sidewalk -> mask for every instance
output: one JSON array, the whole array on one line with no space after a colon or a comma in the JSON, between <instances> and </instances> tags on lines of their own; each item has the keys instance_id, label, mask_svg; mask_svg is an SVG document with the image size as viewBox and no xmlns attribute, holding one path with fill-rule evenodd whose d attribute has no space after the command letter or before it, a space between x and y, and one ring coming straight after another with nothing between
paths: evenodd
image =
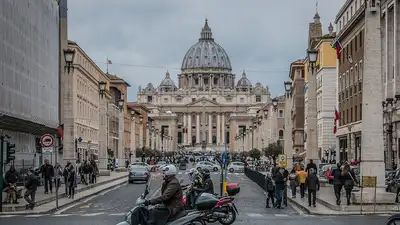
<instances>
[{"instance_id":1,"label":"sidewalk","mask_svg":"<svg viewBox=\"0 0 400 225\"><path fill-rule=\"evenodd\" d=\"M288 200L296 206L300 208L310 214L319 215L351 215L370 214L374 214L374 206L370 204L361 206L361 205L346 205L346 199L344 190L342 190L341 199L341 205L336 205L336 198L333 192L333 188L330 184L325 187L321 187L317 194L317 207L308 207L308 199L307 190L303 200L300 196L299 190L297 190L297 194L296 198L291 198L291 192L288 188ZM400 212L400 204L380 205L377 204L375 210L375 214L387 214L396 213Z\"/></svg>"},{"instance_id":2,"label":"sidewalk","mask_svg":"<svg viewBox=\"0 0 400 225\"><path fill-rule=\"evenodd\" d=\"M98 193L105 190L119 185L127 181L127 172L111 172L110 176L101 176L97 178L97 183L93 184L86 185L82 184L78 184L75 190L75 199L68 199L65 193L65 188L64 184L61 185L58 192L59 198L59 207L71 203ZM3 214L26 214L43 213L48 212L56 208L56 204L55 202L56 198L55 193L55 189L53 186L53 193L44 194L44 186L39 186L36 194L35 201L36 205L34 210L26 210L26 202L23 198L18 200L20 204L3 204Z\"/></svg>"}]
</instances>

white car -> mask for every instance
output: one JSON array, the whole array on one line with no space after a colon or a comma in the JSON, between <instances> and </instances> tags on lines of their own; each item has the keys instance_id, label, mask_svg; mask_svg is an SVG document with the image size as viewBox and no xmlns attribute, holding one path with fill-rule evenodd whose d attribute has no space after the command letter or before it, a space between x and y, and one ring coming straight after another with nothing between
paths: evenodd
<instances>
[{"instance_id":1,"label":"white car","mask_svg":"<svg viewBox=\"0 0 400 225\"><path fill-rule=\"evenodd\" d=\"M201 161L196 164L195 168L199 170L200 169L208 169L210 171L218 171L220 168L220 166L211 162L205 161Z\"/></svg>"},{"instance_id":2,"label":"white car","mask_svg":"<svg viewBox=\"0 0 400 225\"><path fill-rule=\"evenodd\" d=\"M148 163L140 162L133 162L129 165L129 169L133 166L142 166L147 167L149 171L152 171L152 167L154 167L147 164Z\"/></svg>"},{"instance_id":3,"label":"white car","mask_svg":"<svg viewBox=\"0 0 400 225\"><path fill-rule=\"evenodd\" d=\"M228 170L230 173L237 172L244 172L245 164L242 162L231 162L228 168Z\"/></svg>"},{"instance_id":4,"label":"white car","mask_svg":"<svg viewBox=\"0 0 400 225\"><path fill-rule=\"evenodd\" d=\"M158 163L157 161L157 166L159 170L162 170L165 166L169 165L164 161L159 161Z\"/></svg>"}]
</instances>

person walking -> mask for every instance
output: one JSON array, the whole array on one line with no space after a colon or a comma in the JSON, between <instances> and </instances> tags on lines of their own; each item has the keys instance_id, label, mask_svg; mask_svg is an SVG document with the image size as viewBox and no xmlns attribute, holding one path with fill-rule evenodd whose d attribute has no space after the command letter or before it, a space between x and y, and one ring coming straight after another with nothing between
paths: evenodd
<instances>
[{"instance_id":1,"label":"person walking","mask_svg":"<svg viewBox=\"0 0 400 225\"><path fill-rule=\"evenodd\" d=\"M69 190L68 183L68 176L70 171L70 167L73 167L70 161L69 160L64 168L63 173L64 182L65 186L65 194L67 197L69 192L67 191Z\"/></svg>"},{"instance_id":2,"label":"person walking","mask_svg":"<svg viewBox=\"0 0 400 225\"><path fill-rule=\"evenodd\" d=\"M60 187L61 183L61 178L63 174L63 171L61 165L58 163L56 163L55 170L55 177L54 182L55 180L55 186L57 190Z\"/></svg>"},{"instance_id":3,"label":"person walking","mask_svg":"<svg viewBox=\"0 0 400 225\"><path fill-rule=\"evenodd\" d=\"M306 171L304 171L304 167L301 167L299 171L297 171L298 180L300 188L300 192L301 198L304 198L305 192L305 184L307 176L308 175Z\"/></svg>"},{"instance_id":4,"label":"person walking","mask_svg":"<svg viewBox=\"0 0 400 225\"><path fill-rule=\"evenodd\" d=\"M339 205L341 204L341 193L344 182L342 175L341 177L341 172L342 172L340 164L338 163L336 168L332 170L333 182L334 193L336 198L336 204Z\"/></svg>"},{"instance_id":5,"label":"person walking","mask_svg":"<svg viewBox=\"0 0 400 225\"><path fill-rule=\"evenodd\" d=\"M33 209L35 205L35 196L39 182L38 178L34 175L34 171L31 167L28 171L28 176L25 185L26 190L24 194L24 198L28 204L27 206L26 204L26 209Z\"/></svg>"},{"instance_id":6,"label":"person walking","mask_svg":"<svg viewBox=\"0 0 400 225\"><path fill-rule=\"evenodd\" d=\"M70 198L74 199L75 189L77 185L77 175L74 167L70 167L68 177L68 190L69 188L68 198Z\"/></svg>"},{"instance_id":7,"label":"person walking","mask_svg":"<svg viewBox=\"0 0 400 225\"><path fill-rule=\"evenodd\" d=\"M274 181L272 179L272 175L271 173L267 173L266 179L265 182L265 189L267 193L266 206L266 208L270 208L269 202L271 201L272 205L272 207L275 207L275 203L274 194L275 188Z\"/></svg>"},{"instance_id":8,"label":"person walking","mask_svg":"<svg viewBox=\"0 0 400 225\"><path fill-rule=\"evenodd\" d=\"M314 160L310 159L309 162L306 167L306 171L309 175L310 173L310 169L314 169L314 173L317 174L318 170L317 169L317 165L312 161Z\"/></svg>"},{"instance_id":9,"label":"person walking","mask_svg":"<svg viewBox=\"0 0 400 225\"><path fill-rule=\"evenodd\" d=\"M306 179L305 185L308 190L308 205L311 206L311 203L315 208L316 206L316 192L319 191L320 187L320 183L318 178L313 168L310 168L309 170L309 174Z\"/></svg>"},{"instance_id":10,"label":"person walking","mask_svg":"<svg viewBox=\"0 0 400 225\"><path fill-rule=\"evenodd\" d=\"M276 203L276 207L277 209L281 209L282 207L283 196L285 188L286 178L285 179L284 174L285 170L282 168L280 168L278 172L275 175L275 185Z\"/></svg>"},{"instance_id":11,"label":"person walking","mask_svg":"<svg viewBox=\"0 0 400 225\"><path fill-rule=\"evenodd\" d=\"M19 175L14 166L12 165L11 165L9 170L6 173L4 179L5 179L5 183L7 187L6 191L7 195L6 201L3 203L9 203L18 204L17 197L17 183Z\"/></svg>"},{"instance_id":12,"label":"person walking","mask_svg":"<svg viewBox=\"0 0 400 225\"><path fill-rule=\"evenodd\" d=\"M42 165L41 169L42 177L44 180L45 190L45 194L48 194L49 188L51 193L52 193L52 180L54 176L54 167L50 164L48 159L45 159L45 163Z\"/></svg>"},{"instance_id":13,"label":"person walking","mask_svg":"<svg viewBox=\"0 0 400 225\"><path fill-rule=\"evenodd\" d=\"M355 175L353 169L352 171L350 165L346 163L343 168L341 174L342 177L344 182L344 187L346 194L347 205L349 205L351 204L350 200L351 196L351 193L354 187L357 183L357 182L355 179Z\"/></svg>"},{"instance_id":14,"label":"person walking","mask_svg":"<svg viewBox=\"0 0 400 225\"><path fill-rule=\"evenodd\" d=\"M290 173L288 177L289 177L289 185L291 190L292 198L296 198L296 190L299 182L298 181L298 177L294 168L293 168Z\"/></svg>"}]
</instances>

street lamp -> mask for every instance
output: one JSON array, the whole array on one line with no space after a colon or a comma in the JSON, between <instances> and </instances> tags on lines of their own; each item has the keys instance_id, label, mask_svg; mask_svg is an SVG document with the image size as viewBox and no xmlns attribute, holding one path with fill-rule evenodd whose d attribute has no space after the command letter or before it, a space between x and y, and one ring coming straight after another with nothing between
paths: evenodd
<instances>
[{"instance_id":1,"label":"street lamp","mask_svg":"<svg viewBox=\"0 0 400 225\"><path fill-rule=\"evenodd\" d=\"M102 81L100 81L99 84L100 95L103 99L105 93L106 87L106 82Z\"/></svg>"},{"instance_id":2,"label":"street lamp","mask_svg":"<svg viewBox=\"0 0 400 225\"><path fill-rule=\"evenodd\" d=\"M72 64L73 64L76 51L74 49L66 48L68 49L64 49L64 57L66 64L67 72L70 73L71 68L73 68Z\"/></svg>"},{"instance_id":3,"label":"street lamp","mask_svg":"<svg viewBox=\"0 0 400 225\"><path fill-rule=\"evenodd\" d=\"M292 82L290 81L285 81L284 84L285 91L287 96L290 96L291 94L292 86Z\"/></svg>"},{"instance_id":4,"label":"street lamp","mask_svg":"<svg viewBox=\"0 0 400 225\"><path fill-rule=\"evenodd\" d=\"M310 64L315 64L317 60L318 55L318 51L315 49L310 49L308 50L307 51L308 59Z\"/></svg>"},{"instance_id":5,"label":"street lamp","mask_svg":"<svg viewBox=\"0 0 400 225\"><path fill-rule=\"evenodd\" d=\"M277 98L273 98L275 99L272 99L272 104L274 108L274 111L277 107L278 103L278 99Z\"/></svg>"}]
</instances>

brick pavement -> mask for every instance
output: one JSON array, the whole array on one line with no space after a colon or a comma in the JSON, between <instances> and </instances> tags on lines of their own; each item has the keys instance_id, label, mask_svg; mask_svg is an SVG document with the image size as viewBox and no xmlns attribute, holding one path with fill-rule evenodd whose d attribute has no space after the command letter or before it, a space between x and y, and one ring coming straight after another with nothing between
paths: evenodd
<instances>
[{"instance_id":1,"label":"brick pavement","mask_svg":"<svg viewBox=\"0 0 400 225\"><path fill-rule=\"evenodd\" d=\"M97 178L97 183L93 184L86 185L82 184L78 184L75 190L76 195L81 192L85 191L102 186L106 184L111 182L120 180L127 177L127 172L111 172L110 176L101 176ZM44 194L44 186L40 186L37 191L35 199L36 207L56 200L56 196L54 186L53 189L53 193ZM19 204L3 204L3 212L9 212L24 211L26 206L27 202L23 199L19 199ZM59 199L68 198L65 194L65 187L62 183L59 189ZM4 192L3 194L3 199L5 199Z\"/></svg>"}]
</instances>

